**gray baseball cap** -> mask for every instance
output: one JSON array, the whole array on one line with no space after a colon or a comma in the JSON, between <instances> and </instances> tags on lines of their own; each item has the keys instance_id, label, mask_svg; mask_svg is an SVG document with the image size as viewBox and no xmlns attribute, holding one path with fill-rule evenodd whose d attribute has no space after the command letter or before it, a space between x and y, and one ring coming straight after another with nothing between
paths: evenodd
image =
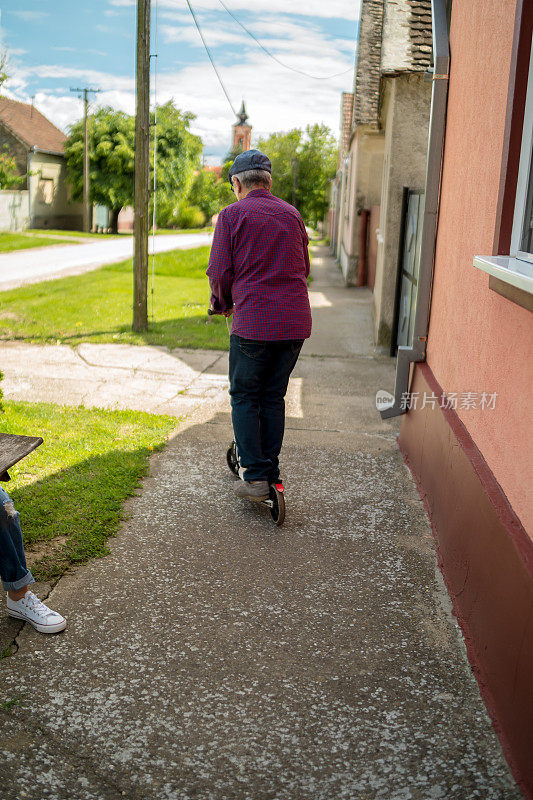
<instances>
[{"instance_id":1,"label":"gray baseball cap","mask_svg":"<svg viewBox=\"0 0 533 800\"><path fill-rule=\"evenodd\" d=\"M229 171L228 177L231 184L232 176L248 170L264 170L272 173L272 167L271 162L265 154L255 149L251 149L237 155Z\"/></svg>"}]
</instances>

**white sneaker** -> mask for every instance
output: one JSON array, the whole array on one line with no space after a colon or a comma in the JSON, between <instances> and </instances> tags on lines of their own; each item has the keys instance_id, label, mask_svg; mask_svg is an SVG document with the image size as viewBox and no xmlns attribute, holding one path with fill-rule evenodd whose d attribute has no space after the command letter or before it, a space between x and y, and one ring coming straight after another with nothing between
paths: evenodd
<instances>
[{"instance_id":1,"label":"white sneaker","mask_svg":"<svg viewBox=\"0 0 533 800\"><path fill-rule=\"evenodd\" d=\"M66 619L46 606L33 592L29 591L19 600L15 602L7 595L7 611L10 616L30 623L38 631L42 633L55 633L64 630L67 624Z\"/></svg>"}]
</instances>

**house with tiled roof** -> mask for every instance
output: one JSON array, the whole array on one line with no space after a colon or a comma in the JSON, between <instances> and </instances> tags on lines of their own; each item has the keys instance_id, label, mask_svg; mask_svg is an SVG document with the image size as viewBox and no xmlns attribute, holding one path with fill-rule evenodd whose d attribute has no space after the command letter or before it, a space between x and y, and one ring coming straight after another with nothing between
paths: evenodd
<instances>
[{"instance_id":1,"label":"house with tiled roof","mask_svg":"<svg viewBox=\"0 0 533 800\"><path fill-rule=\"evenodd\" d=\"M82 229L82 204L71 202L64 151L65 134L61 131L31 104L22 103L6 97L0 97L0 150L4 150L15 157L20 175L24 177L22 188L29 192L29 226L39 228Z\"/></svg>"},{"instance_id":2,"label":"house with tiled roof","mask_svg":"<svg viewBox=\"0 0 533 800\"><path fill-rule=\"evenodd\" d=\"M374 296L375 342L390 348L397 326L397 289L398 255L403 234L404 187L415 193L424 189L431 96L431 83L426 76L432 61L431 0L362 0L354 81L353 108L349 134L349 146L343 148L344 159L337 176L337 192L331 192L337 204L330 216L330 237L347 285L369 286ZM346 140L346 128L342 126L341 139Z\"/></svg>"}]
</instances>

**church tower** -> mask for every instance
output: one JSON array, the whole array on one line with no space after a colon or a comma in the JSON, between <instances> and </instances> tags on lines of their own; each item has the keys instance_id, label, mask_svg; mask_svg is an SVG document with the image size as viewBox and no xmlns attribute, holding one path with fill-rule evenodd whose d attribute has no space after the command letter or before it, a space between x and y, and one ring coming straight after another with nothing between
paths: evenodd
<instances>
[{"instance_id":1,"label":"church tower","mask_svg":"<svg viewBox=\"0 0 533 800\"><path fill-rule=\"evenodd\" d=\"M248 151L251 147L251 136L252 126L247 123L248 117L245 108L244 99L237 117L238 115L238 121L233 126L233 134L232 151Z\"/></svg>"}]
</instances>

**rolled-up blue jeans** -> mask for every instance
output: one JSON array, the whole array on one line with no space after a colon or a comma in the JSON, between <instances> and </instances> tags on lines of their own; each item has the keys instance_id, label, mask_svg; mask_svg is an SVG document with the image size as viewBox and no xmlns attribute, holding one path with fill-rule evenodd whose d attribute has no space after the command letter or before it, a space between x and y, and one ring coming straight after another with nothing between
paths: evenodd
<instances>
[{"instance_id":1,"label":"rolled-up blue jeans","mask_svg":"<svg viewBox=\"0 0 533 800\"><path fill-rule=\"evenodd\" d=\"M279 456L283 441L285 422L285 396L290 375L296 363L304 340L284 340L270 341L250 340L232 334L230 338L229 371L233 428L244 479L248 481L265 480L273 482L279 479Z\"/></svg>"},{"instance_id":2,"label":"rolled-up blue jeans","mask_svg":"<svg viewBox=\"0 0 533 800\"><path fill-rule=\"evenodd\" d=\"M23 541L19 516L9 495L0 486L0 576L4 590L16 591L29 584L34 583L34 579L26 564Z\"/></svg>"}]
</instances>

